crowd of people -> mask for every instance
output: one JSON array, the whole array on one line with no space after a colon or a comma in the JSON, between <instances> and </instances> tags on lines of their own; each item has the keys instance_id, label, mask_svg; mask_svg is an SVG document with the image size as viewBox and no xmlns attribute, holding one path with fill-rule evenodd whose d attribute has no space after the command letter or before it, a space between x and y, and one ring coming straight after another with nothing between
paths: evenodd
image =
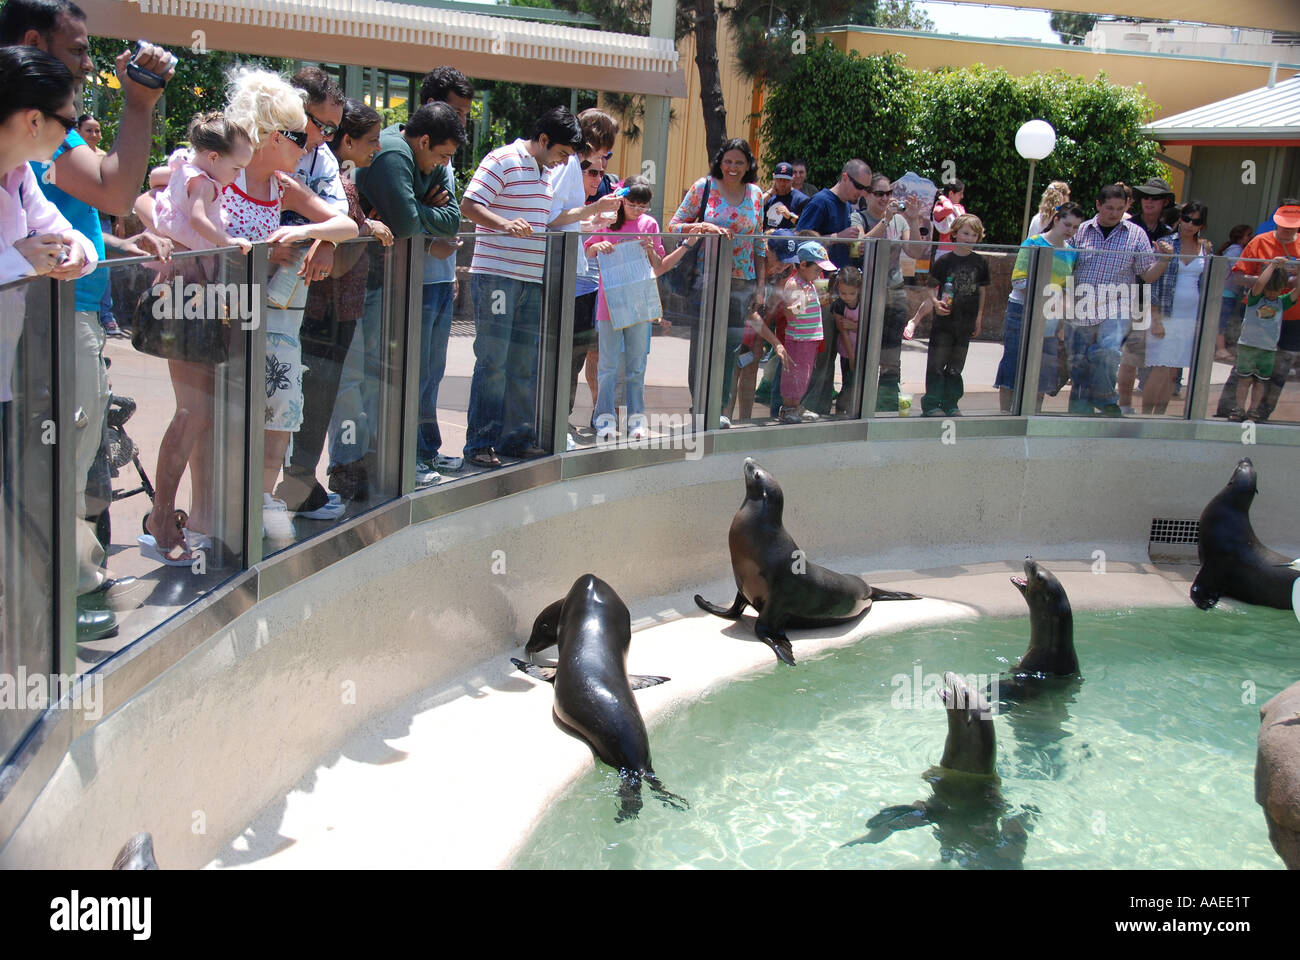
<instances>
[{"instance_id":1,"label":"crowd of people","mask_svg":"<svg viewBox=\"0 0 1300 960\"><path fill-rule=\"evenodd\" d=\"M153 324L160 290L176 282L217 285L257 242L269 245L262 513L268 539L293 538L293 516L328 521L368 495L376 472L382 374L392 348L384 282L385 249L399 239L424 238L418 366L417 486L471 466L488 470L543 455L537 406L547 232L579 231L569 397L585 372L599 441L619 436L618 398L625 397L627 437L646 438L645 370L653 331L669 332L672 311L649 316L601 276L603 258L643 259L643 274L699 307L701 241L730 244L731 270L722 383L722 428L763 401L782 423L846 413L859 373L865 240L890 240L875 409L899 410L902 345L928 327L924 415L960 416L967 350L985 326L991 275L981 218L966 210L967 184L949 181L927 201L859 158L849 159L830 187L811 187L803 159L779 162L765 191L750 143L727 139L662 227L648 212L655 184L607 175L620 124L602 110L549 109L524 136L483 156L459 199L452 157L464 143L474 84L450 66L429 71L405 122L384 127L377 111L345 96L325 71L306 66L291 77L245 66L231 74L224 104L193 118L185 145L154 171L147 171L152 112L174 67L163 49L142 45L133 61L165 82L157 88L137 81L123 52L115 64L123 101L112 150L101 150L99 119L78 110L77 89L91 71L86 16L71 0L8 0L1 10L0 283L31 274L76 280L77 437L79 593L87 599L114 588L90 525L85 478L102 444L108 396L104 344L128 326L136 348L166 360L176 406L157 453L154 498L139 549L161 564L186 565L210 546L217 512L212 444L216 368L226 354L210 318L169 331ZM1032 250L1050 246L1054 287L1152 286L1148 297L1097 299L1094 311L1047 319L1038 386L1040 400L1069 381L1071 413L1132 413L1135 384L1143 376L1143 413L1163 413L1191 362L1199 300L1212 250L1204 237L1209 211L1197 201L1176 206L1170 185L1155 177L1137 188L1104 184L1088 212L1059 180L1048 186L1013 270L995 386L1007 411L1017 385ZM1235 363L1218 415L1266 420L1300 350L1300 314L1294 268L1300 203L1284 197L1267 230L1236 226L1219 254L1237 258L1221 305L1218 357ZM446 450L437 413L451 330L462 219L475 225L468 279L475 329L465 445ZM154 258L152 281L138 304L115 304L102 262L108 252ZM10 289L0 321L0 398L11 431L11 370L23 323L22 292ZM911 310L902 257L926 264L927 295ZM86 599L77 626L86 637L112 630L112 615ZM690 335L689 387L697 405L700 334ZM188 512L177 510L177 491L187 470L193 492ZM669 251L660 232L683 237ZM327 490L316 474L327 455ZM361 235L378 243L339 245Z\"/></svg>"}]
</instances>

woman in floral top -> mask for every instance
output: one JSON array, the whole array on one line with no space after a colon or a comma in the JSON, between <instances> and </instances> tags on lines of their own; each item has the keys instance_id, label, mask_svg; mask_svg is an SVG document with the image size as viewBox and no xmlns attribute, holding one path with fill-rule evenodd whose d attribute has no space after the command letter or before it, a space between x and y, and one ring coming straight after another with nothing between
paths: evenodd
<instances>
[{"instance_id":1,"label":"woman in floral top","mask_svg":"<svg viewBox=\"0 0 1300 960\"><path fill-rule=\"evenodd\" d=\"M723 410L729 407L735 354L743 338L746 307L756 288L761 289L765 278L765 244L761 235L762 215L762 193L757 184L757 164L748 143L742 139L736 138L724 142L715 157L709 175L693 183L666 228L671 233L726 235L732 237L733 264L729 307L726 361L724 365ZM690 372L694 374L698 336L691 337ZM724 416L721 426L730 426Z\"/></svg>"}]
</instances>

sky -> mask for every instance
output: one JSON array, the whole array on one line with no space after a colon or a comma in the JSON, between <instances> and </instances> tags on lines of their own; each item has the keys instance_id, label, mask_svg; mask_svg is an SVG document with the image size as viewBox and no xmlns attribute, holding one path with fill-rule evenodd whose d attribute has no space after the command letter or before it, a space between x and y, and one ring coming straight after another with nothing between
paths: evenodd
<instances>
[{"instance_id":1,"label":"sky","mask_svg":"<svg viewBox=\"0 0 1300 960\"><path fill-rule=\"evenodd\" d=\"M920 5L934 23L936 32L977 36L1029 38L1045 42L1059 43L1059 37L1049 28L1049 11L957 3L924 2Z\"/></svg>"}]
</instances>

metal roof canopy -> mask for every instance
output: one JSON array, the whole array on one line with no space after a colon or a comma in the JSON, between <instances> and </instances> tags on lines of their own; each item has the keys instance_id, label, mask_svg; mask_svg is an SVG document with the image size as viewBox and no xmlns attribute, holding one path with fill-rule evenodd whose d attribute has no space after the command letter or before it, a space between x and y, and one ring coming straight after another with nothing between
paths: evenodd
<instances>
[{"instance_id":1,"label":"metal roof canopy","mask_svg":"<svg viewBox=\"0 0 1300 960\"><path fill-rule=\"evenodd\" d=\"M1165 118L1142 127L1141 132L1167 145L1221 145L1300 146L1300 75L1268 87L1257 89Z\"/></svg>"},{"instance_id":2,"label":"metal roof canopy","mask_svg":"<svg viewBox=\"0 0 1300 960\"><path fill-rule=\"evenodd\" d=\"M436 65L451 65L476 78L684 98L687 84L672 40L599 31L381 0L79 0L92 34L196 49L200 41L207 49L381 68L422 74Z\"/></svg>"},{"instance_id":3,"label":"metal roof canopy","mask_svg":"<svg viewBox=\"0 0 1300 960\"><path fill-rule=\"evenodd\" d=\"M1020 3L1008 4L1021 8L1162 20L1269 29L1279 31L1300 32L1300 4L1295 0L1251 0L1247 3L1230 3L1223 0L1108 0L1051 0L1050 3ZM988 6L995 5L975 0L950 0L950 2Z\"/></svg>"}]
</instances>

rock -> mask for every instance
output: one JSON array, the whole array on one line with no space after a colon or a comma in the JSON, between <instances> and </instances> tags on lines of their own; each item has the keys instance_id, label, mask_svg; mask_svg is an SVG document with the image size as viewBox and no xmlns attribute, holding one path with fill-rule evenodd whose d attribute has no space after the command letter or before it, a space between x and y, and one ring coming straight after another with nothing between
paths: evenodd
<instances>
[{"instance_id":1,"label":"rock","mask_svg":"<svg viewBox=\"0 0 1300 960\"><path fill-rule=\"evenodd\" d=\"M1271 844L1289 869L1300 869L1300 681L1271 698L1260 709L1261 720L1255 775L1255 799L1263 807Z\"/></svg>"}]
</instances>

